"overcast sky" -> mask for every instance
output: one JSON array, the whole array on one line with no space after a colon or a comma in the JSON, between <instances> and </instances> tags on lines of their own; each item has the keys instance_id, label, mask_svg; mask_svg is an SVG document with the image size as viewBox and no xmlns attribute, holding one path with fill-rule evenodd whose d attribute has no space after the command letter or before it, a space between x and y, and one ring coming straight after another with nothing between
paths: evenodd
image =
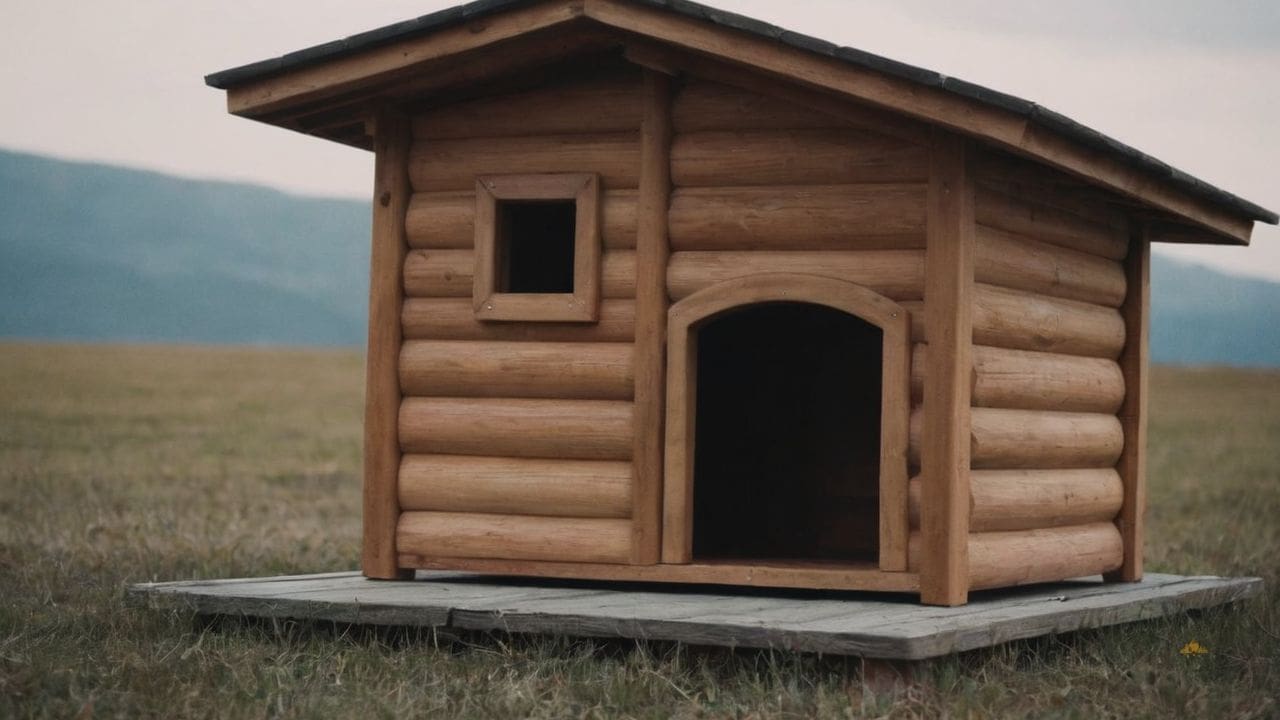
<instances>
[{"instance_id":1,"label":"overcast sky","mask_svg":"<svg viewBox=\"0 0 1280 720\"><path fill-rule=\"evenodd\" d=\"M711 4L836 42L929 68L1039 102L1219 186L1273 209L1280 207L1280 54L1280 0L1087 0L1042 2L1007 0L712 0ZM202 75L452 6L450 0L96 0L44 0L33 2L6 1L0 12L0 147L153 169L190 176L253 181L300 193L364 198L368 191L373 162L367 153L226 115L223 92L203 86ZM1259 225L1251 248L1174 248L1167 251L1235 272L1280 279L1280 230Z\"/></svg>"}]
</instances>

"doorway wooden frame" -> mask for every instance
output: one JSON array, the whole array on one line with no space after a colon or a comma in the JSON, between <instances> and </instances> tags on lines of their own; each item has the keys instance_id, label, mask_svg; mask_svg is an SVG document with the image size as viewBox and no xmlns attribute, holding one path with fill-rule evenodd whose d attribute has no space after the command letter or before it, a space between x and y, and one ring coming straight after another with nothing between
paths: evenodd
<instances>
[{"instance_id":1,"label":"doorway wooden frame","mask_svg":"<svg viewBox=\"0 0 1280 720\"><path fill-rule=\"evenodd\" d=\"M668 317L668 348L662 562L680 565L692 562L694 468L697 388L697 346L695 334L702 325L728 312L764 302L798 302L826 306L853 315L883 330L879 499L879 570L900 572L907 570L908 522L908 454L910 402L910 319L907 310L893 301L860 285L822 276L791 273L769 273L719 282L685 298L671 306Z\"/></svg>"}]
</instances>

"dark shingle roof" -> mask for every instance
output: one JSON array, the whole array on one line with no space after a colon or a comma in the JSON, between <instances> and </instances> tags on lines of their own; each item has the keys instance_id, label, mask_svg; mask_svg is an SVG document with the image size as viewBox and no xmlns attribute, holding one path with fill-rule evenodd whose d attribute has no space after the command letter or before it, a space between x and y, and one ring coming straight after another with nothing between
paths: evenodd
<instances>
[{"instance_id":1,"label":"dark shingle roof","mask_svg":"<svg viewBox=\"0 0 1280 720\"><path fill-rule=\"evenodd\" d=\"M1250 219L1275 224L1280 220L1277 213L1214 186L1121 142L1035 103L939 73L790 31L755 19L685 0L631 0L774 40L793 47L945 91L1017 114L1086 146L1106 152L1155 175L1182 189ZM265 60L207 75L204 82L215 88L227 89L283 72L328 61L514 7L531 4L534 0L476 0L465 4Z\"/></svg>"}]
</instances>

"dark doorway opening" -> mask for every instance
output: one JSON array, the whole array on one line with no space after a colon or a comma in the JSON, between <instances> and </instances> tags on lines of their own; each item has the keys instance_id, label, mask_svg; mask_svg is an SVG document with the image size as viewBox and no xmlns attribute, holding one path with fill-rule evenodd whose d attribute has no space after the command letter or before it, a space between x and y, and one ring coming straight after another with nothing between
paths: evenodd
<instances>
[{"instance_id":1,"label":"dark doorway opening","mask_svg":"<svg viewBox=\"0 0 1280 720\"><path fill-rule=\"evenodd\" d=\"M694 454L693 560L734 559L860 563L877 563L882 353L883 331L857 317L826 306L795 302L754 304L711 320L696 331L697 378Z\"/></svg>"}]
</instances>

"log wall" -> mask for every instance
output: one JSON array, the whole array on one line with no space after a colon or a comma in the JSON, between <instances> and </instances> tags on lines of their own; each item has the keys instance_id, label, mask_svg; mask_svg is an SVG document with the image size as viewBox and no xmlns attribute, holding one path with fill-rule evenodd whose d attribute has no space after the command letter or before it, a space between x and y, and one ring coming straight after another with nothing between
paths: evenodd
<instances>
[{"instance_id":1,"label":"log wall","mask_svg":"<svg viewBox=\"0 0 1280 720\"><path fill-rule=\"evenodd\" d=\"M646 204L640 193L644 94L639 71L615 69L549 87L507 92L421 112L412 119L402 279L399 440L403 452L398 485L400 552L424 556L636 563L636 438L645 431L636 412L637 361L637 224ZM1131 341L1125 319L1131 217L1069 178L992 152L973 158L972 331L969 504L967 571L971 588L1110 571L1120 565L1122 543L1113 521L1122 508L1125 482L1115 468L1128 440L1117 416L1126 400L1126 378L1119 363ZM675 89L670 109L670 193L666 224L665 291L672 303L720 281L768 272L807 273L854 282L895 300L911 313L913 347L910 467L918 473L927 362L925 249L930 160L928 143L869 121L859 123L692 76ZM602 178L602 299L597 323L509 323L476 321L471 304L475 200L472 185L477 174L596 172ZM920 486L912 480L910 568L920 568Z\"/></svg>"},{"instance_id":2,"label":"log wall","mask_svg":"<svg viewBox=\"0 0 1280 720\"><path fill-rule=\"evenodd\" d=\"M969 571L972 589L1108 572L1120 566L1122 543L1113 521L1122 509L1125 487L1116 465L1126 445L1125 431L1117 416L1126 398L1126 379L1118 361L1130 340L1123 313L1129 286L1124 261L1129 250L1131 217L1105 197L1062 174L994 152L981 153L974 161L975 209ZM918 527L919 482L912 482L912 525ZM927 344L916 347L919 358L927 357ZM917 397L924 378L912 378ZM916 436L922 419L912 418Z\"/></svg>"},{"instance_id":3,"label":"log wall","mask_svg":"<svg viewBox=\"0 0 1280 720\"><path fill-rule=\"evenodd\" d=\"M811 108L712 81L690 77L673 103L672 194L667 226L672 251L667 270L667 290L673 302L724 280L771 272L815 274L856 283L913 308L913 323L922 323L925 276L925 222L929 156L926 143L905 137L873 113L858 124Z\"/></svg>"},{"instance_id":4,"label":"log wall","mask_svg":"<svg viewBox=\"0 0 1280 720\"><path fill-rule=\"evenodd\" d=\"M416 113L407 171L412 189L405 216L406 254L403 271L402 343L398 368L402 394L398 427L402 456L397 491L402 514L397 528L398 551L433 558L489 558L628 563L631 551L634 421L637 215L642 107L641 75L637 69L613 67L589 71L581 77L502 91ZM473 185L478 174L593 172L601 177L602 298L598 323L477 321L472 303L476 198Z\"/></svg>"}]
</instances>

